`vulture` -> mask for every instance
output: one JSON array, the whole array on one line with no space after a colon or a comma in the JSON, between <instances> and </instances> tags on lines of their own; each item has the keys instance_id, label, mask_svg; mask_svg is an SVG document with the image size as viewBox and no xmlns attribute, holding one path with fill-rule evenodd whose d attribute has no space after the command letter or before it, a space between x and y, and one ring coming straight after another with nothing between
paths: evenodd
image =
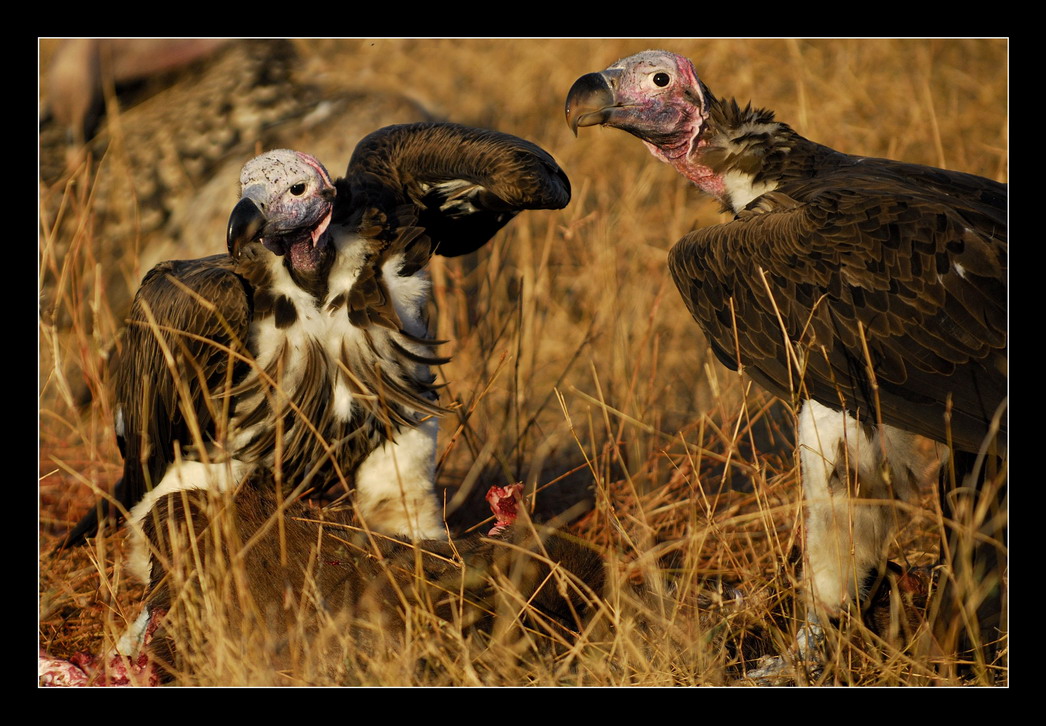
<instances>
[{"instance_id":1,"label":"vulture","mask_svg":"<svg viewBox=\"0 0 1046 726\"><path fill-rule=\"evenodd\" d=\"M267 152L245 163L240 177L241 197L229 217L226 255L160 263L146 275L134 299L125 336L113 364L115 427L125 465L113 498L132 529L132 571L146 581L157 579L145 530L154 531L151 514L175 506L167 502L195 489L222 492L251 488L280 501L342 485L354 490L354 507L370 530L411 540L447 539L433 480L439 407L432 366L447 362L435 353L427 322L427 265L432 255L456 256L474 252L523 209L562 209L570 199L569 180L549 154L534 144L509 135L447 123L417 123L384 127L359 141L343 178L335 179L309 154L284 149ZM95 531L108 506L98 506L71 531L62 545L76 544Z\"/></svg>"},{"instance_id":2,"label":"vulture","mask_svg":"<svg viewBox=\"0 0 1046 726\"><path fill-rule=\"evenodd\" d=\"M805 567L810 615L797 652L812 655L824 632L818 622L835 617L867 593L883 572L887 546L899 509L882 502L912 499L917 492L919 435L940 444L951 494L941 497L946 518L959 520L972 503L962 484L998 463L992 514L975 523L985 536L975 548L973 582L994 576L996 594L1005 560L1005 458L1007 450L1007 185L969 174L890 160L849 155L805 139L768 111L717 98L700 79L689 59L667 51L648 50L576 79L566 99L566 119L572 130L597 124L622 129L642 140L650 152L721 203L733 220L690 232L669 251L668 267L687 307L704 332L717 359L732 370L741 369L771 393L798 407L797 437L806 511ZM982 628L1001 628L999 610L982 617ZM960 616L940 618L953 639ZM999 633L982 632L983 642L995 640ZM955 554L961 545L956 534L949 549ZM953 571L949 586L965 579Z\"/></svg>"}]
</instances>

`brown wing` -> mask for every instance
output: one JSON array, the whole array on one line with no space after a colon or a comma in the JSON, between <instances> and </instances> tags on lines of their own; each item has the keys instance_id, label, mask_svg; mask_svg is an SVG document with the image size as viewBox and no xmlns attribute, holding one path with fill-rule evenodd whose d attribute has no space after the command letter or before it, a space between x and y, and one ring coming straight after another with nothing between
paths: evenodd
<instances>
[{"instance_id":1,"label":"brown wing","mask_svg":"<svg viewBox=\"0 0 1046 726\"><path fill-rule=\"evenodd\" d=\"M236 273L227 254L190 261L169 261L156 266L147 274L134 299L126 331L113 364L117 427L125 462L121 501L128 508L159 482L174 457L176 446L183 451L221 437L223 423L228 420L227 397L222 394L245 373L248 365L243 359L251 315L247 282Z\"/></svg>"},{"instance_id":2,"label":"brown wing","mask_svg":"<svg viewBox=\"0 0 1046 726\"><path fill-rule=\"evenodd\" d=\"M947 440L945 417L950 406L950 432L957 449L976 451L987 432L989 422L1006 395L1006 242L1005 187L982 180L991 193L943 196L929 183L917 183L903 190L866 171L829 187L797 184L764 196L732 222L692 232L671 250L669 266L686 303L722 362L736 369L738 357L752 377L780 397L812 398L836 408L843 406L869 421L880 411L883 422L943 441ZM796 353L787 353L785 339ZM956 174L963 181L977 178Z\"/></svg>"},{"instance_id":3,"label":"brown wing","mask_svg":"<svg viewBox=\"0 0 1046 726\"><path fill-rule=\"evenodd\" d=\"M389 126L370 134L357 145L346 174L350 195L339 194L342 199L351 199L353 208L370 205L389 210L400 204L412 204L417 207L418 221L432 240L434 252L445 256L463 255L478 249L521 211L529 209L561 209L569 203L571 189L568 178L548 153L531 142L507 134L446 123L420 123Z\"/></svg>"}]
</instances>

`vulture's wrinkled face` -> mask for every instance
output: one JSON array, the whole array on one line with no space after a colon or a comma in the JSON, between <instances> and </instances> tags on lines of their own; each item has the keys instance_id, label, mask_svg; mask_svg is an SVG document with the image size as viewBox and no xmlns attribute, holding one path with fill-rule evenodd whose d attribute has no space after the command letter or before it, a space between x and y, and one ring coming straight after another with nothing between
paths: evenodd
<instances>
[{"instance_id":1,"label":"vulture's wrinkled face","mask_svg":"<svg viewBox=\"0 0 1046 726\"><path fill-rule=\"evenodd\" d=\"M315 271L329 261L332 254L328 230L335 196L335 187L326 169L314 158L304 153L288 150L275 150L262 155L246 163L241 173L241 199L234 209L229 221L228 238L229 253L237 258L244 246L252 242L259 242L276 255L286 256L287 264L296 271Z\"/></svg>"},{"instance_id":2,"label":"vulture's wrinkled face","mask_svg":"<svg viewBox=\"0 0 1046 726\"><path fill-rule=\"evenodd\" d=\"M605 125L625 130L646 142L655 156L670 162L689 154L702 129L707 109L706 93L688 59L667 51L649 50L622 59L600 72L587 74L577 80L569 91L566 103L566 119L574 133L582 126Z\"/></svg>"}]
</instances>

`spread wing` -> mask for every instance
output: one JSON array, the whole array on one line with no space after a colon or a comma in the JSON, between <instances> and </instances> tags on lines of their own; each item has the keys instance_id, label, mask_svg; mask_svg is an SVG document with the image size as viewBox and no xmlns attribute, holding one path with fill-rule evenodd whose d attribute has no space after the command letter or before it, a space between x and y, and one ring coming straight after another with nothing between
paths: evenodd
<instances>
[{"instance_id":1,"label":"spread wing","mask_svg":"<svg viewBox=\"0 0 1046 726\"><path fill-rule=\"evenodd\" d=\"M523 209L560 209L568 204L571 190L567 176L548 153L531 142L508 134L445 123L419 123L388 126L364 138L355 149L346 176L353 208L371 204L385 210L406 203L415 206L419 224L431 239L434 252L446 256L458 256L477 250Z\"/></svg>"},{"instance_id":2,"label":"spread wing","mask_svg":"<svg viewBox=\"0 0 1046 726\"><path fill-rule=\"evenodd\" d=\"M703 328L717 357L730 368L742 363L753 378L786 400L795 395L859 413L863 420L876 420L878 411L883 422L944 441L948 427L956 448L976 451L988 430L989 422L1006 395L1006 228L1004 187L945 201L928 185L901 190L862 168L862 175L819 189L797 183L764 195L729 223L696 231L683 238L670 252L670 270L691 313Z\"/></svg>"}]
</instances>

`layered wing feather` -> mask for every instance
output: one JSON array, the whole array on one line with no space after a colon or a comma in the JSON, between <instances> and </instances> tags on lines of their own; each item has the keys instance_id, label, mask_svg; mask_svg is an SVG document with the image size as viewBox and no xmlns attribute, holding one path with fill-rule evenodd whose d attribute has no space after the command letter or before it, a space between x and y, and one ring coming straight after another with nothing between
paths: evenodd
<instances>
[{"instance_id":1,"label":"layered wing feather","mask_svg":"<svg viewBox=\"0 0 1046 726\"><path fill-rule=\"evenodd\" d=\"M346 180L353 208L372 204L387 209L399 204L412 204L417 208L418 221L432 240L434 252L448 257L471 253L491 239L494 234L524 209L561 209L569 202L571 189L566 175L547 152L530 142L508 134L444 123L418 123L386 127L361 140L349 163Z\"/></svg>"},{"instance_id":2,"label":"layered wing feather","mask_svg":"<svg viewBox=\"0 0 1046 726\"><path fill-rule=\"evenodd\" d=\"M202 449L222 440L229 417L230 390L248 369L245 347L252 311L249 284L235 272L234 264L226 254L194 260L161 262L146 275L133 303L126 332L114 363L114 386L118 433L125 463L121 502L128 508L159 482L179 450Z\"/></svg>"},{"instance_id":3,"label":"layered wing feather","mask_svg":"<svg viewBox=\"0 0 1046 726\"><path fill-rule=\"evenodd\" d=\"M880 421L943 441L950 439L959 450L977 451L1006 392L1006 187L968 175L874 159L861 159L824 177L793 181L757 199L729 223L696 231L683 238L670 252L670 269L690 311L705 331L718 358L735 369L739 361L756 380L780 396L810 398L857 413L863 420Z\"/></svg>"}]
</instances>

